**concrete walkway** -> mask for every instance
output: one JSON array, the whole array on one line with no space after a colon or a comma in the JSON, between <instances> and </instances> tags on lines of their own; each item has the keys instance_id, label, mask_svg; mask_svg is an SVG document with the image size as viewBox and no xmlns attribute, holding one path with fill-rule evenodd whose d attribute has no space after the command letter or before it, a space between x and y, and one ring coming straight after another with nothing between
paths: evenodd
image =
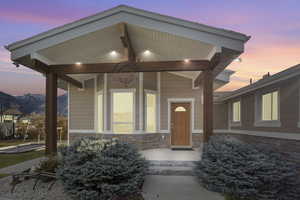
<instances>
[{"instance_id":1,"label":"concrete walkway","mask_svg":"<svg viewBox=\"0 0 300 200\"><path fill-rule=\"evenodd\" d=\"M147 176L143 188L144 196L145 200L224 200L224 197L223 197L217 193L211 192L207 190L200 186L195 177L191 176L170 176L153 175Z\"/></svg>"},{"instance_id":2,"label":"concrete walkway","mask_svg":"<svg viewBox=\"0 0 300 200\"><path fill-rule=\"evenodd\" d=\"M45 148L45 146L44 144L28 143L27 144L23 144L14 146L2 147L0 150L0 154L9 154L22 153L31 151L36 150L41 150Z\"/></svg>"},{"instance_id":3,"label":"concrete walkway","mask_svg":"<svg viewBox=\"0 0 300 200\"><path fill-rule=\"evenodd\" d=\"M46 157L42 157L38 158L30 160L14 165L3 168L0 169L0 173L7 174L18 173L23 171L34 166L37 166L43 158L44 160L45 158Z\"/></svg>"}]
</instances>

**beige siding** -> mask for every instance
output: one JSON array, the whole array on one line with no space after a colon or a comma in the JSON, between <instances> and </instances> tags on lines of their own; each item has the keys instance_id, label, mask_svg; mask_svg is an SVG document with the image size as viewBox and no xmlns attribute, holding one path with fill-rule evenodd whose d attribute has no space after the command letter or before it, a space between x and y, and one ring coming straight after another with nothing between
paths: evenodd
<instances>
[{"instance_id":1,"label":"beige siding","mask_svg":"<svg viewBox=\"0 0 300 200\"><path fill-rule=\"evenodd\" d=\"M144 89L151 90L155 90L153 91L157 90L157 73L155 72L146 72L148 73L143 73L144 75L144 80L143 85L144 83Z\"/></svg>"},{"instance_id":2,"label":"beige siding","mask_svg":"<svg viewBox=\"0 0 300 200\"><path fill-rule=\"evenodd\" d=\"M70 93L69 91L70 99L70 103L69 107L70 111L70 129L72 130L76 129L77 130L93 130L94 128L94 117L95 113L94 104L95 99L94 92L94 79L90 79L92 80L85 81L85 89L82 91L73 86L70 86Z\"/></svg>"},{"instance_id":3,"label":"beige siding","mask_svg":"<svg viewBox=\"0 0 300 200\"><path fill-rule=\"evenodd\" d=\"M187 78L165 72L164 71L161 75L161 113L160 111L161 117L161 129L163 130L167 130L168 128L168 98L194 98L195 100L195 105L195 110L194 129L202 129L203 119L202 113L203 107L201 103L201 89L192 89L192 80Z\"/></svg>"},{"instance_id":4,"label":"beige siding","mask_svg":"<svg viewBox=\"0 0 300 200\"><path fill-rule=\"evenodd\" d=\"M219 104L214 104L214 122L213 120L214 129L227 129L228 127L228 107L226 103L217 103Z\"/></svg>"},{"instance_id":5,"label":"beige siding","mask_svg":"<svg viewBox=\"0 0 300 200\"><path fill-rule=\"evenodd\" d=\"M242 122L240 127L231 127L232 129L247 130L253 131L282 132L300 133L300 128L297 127L297 123L299 122L299 109L300 111L299 105L300 101L299 98L300 81L299 77L280 82L277 83L258 90L230 100L229 102L230 104L237 99L241 99L241 118ZM255 97L257 93L263 93L268 92L275 89L279 89L280 107L279 115L281 123L281 127L258 127L254 126L255 120Z\"/></svg>"}]
</instances>

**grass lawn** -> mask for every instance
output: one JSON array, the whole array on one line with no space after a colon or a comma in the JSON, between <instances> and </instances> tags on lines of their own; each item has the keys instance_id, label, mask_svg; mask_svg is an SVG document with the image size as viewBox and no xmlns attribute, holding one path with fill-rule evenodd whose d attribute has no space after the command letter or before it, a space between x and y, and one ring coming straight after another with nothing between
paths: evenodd
<instances>
[{"instance_id":1,"label":"grass lawn","mask_svg":"<svg viewBox=\"0 0 300 200\"><path fill-rule=\"evenodd\" d=\"M0 140L0 148L3 147L12 146L21 144L31 142L33 142L33 140L25 140L27 141L21 140Z\"/></svg>"},{"instance_id":2,"label":"grass lawn","mask_svg":"<svg viewBox=\"0 0 300 200\"><path fill-rule=\"evenodd\" d=\"M35 151L23 153L13 154L0 154L0 168L2 168L13 165L29 160L44 156L45 155L45 151L43 150L41 151Z\"/></svg>"},{"instance_id":3,"label":"grass lawn","mask_svg":"<svg viewBox=\"0 0 300 200\"><path fill-rule=\"evenodd\" d=\"M9 174L1 174L0 172L0 179L6 177L11 175Z\"/></svg>"}]
</instances>

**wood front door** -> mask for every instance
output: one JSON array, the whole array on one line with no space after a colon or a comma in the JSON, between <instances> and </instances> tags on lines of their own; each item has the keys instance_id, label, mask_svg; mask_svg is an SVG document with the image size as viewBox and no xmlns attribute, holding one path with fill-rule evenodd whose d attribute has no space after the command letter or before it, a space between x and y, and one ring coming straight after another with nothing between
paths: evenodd
<instances>
[{"instance_id":1,"label":"wood front door","mask_svg":"<svg viewBox=\"0 0 300 200\"><path fill-rule=\"evenodd\" d=\"M190 117L190 103L171 103L171 146L176 148L177 147L190 147L191 145L191 124Z\"/></svg>"}]
</instances>

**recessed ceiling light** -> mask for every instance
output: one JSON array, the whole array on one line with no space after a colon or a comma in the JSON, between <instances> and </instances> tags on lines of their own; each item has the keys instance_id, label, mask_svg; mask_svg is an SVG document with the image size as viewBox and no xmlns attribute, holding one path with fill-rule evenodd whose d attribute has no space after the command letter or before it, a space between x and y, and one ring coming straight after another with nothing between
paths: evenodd
<instances>
[{"instance_id":1,"label":"recessed ceiling light","mask_svg":"<svg viewBox=\"0 0 300 200\"><path fill-rule=\"evenodd\" d=\"M116 56L117 54L118 53L114 50L110 52L111 57L112 56Z\"/></svg>"},{"instance_id":2,"label":"recessed ceiling light","mask_svg":"<svg viewBox=\"0 0 300 200\"><path fill-rule=\"evenodd\" d=\"M81 62L75 62L75 65L79 65L78 66L82 64Z\"/></svg>"},{"instance_id":3,"label":"recessed ceiling light","mask_svg":"<svg viewBox=\"0 0 300 200\"><path fill-rule=\"evenodd\" d=\"M151 53L151 51L149 50L145 50L144 53L146 55L150 55Z\"/></svg>"},{"instance_id":4,"label":"recessed ceiling light","mask_svg":"<svg viewBox=\"0 0 300 200\"><path fill-rule=\"evenodd\" d=\"M184 59L185 64L186 63L189 63L191 61L188 59Z\"/></svg>"}]
</instances>

